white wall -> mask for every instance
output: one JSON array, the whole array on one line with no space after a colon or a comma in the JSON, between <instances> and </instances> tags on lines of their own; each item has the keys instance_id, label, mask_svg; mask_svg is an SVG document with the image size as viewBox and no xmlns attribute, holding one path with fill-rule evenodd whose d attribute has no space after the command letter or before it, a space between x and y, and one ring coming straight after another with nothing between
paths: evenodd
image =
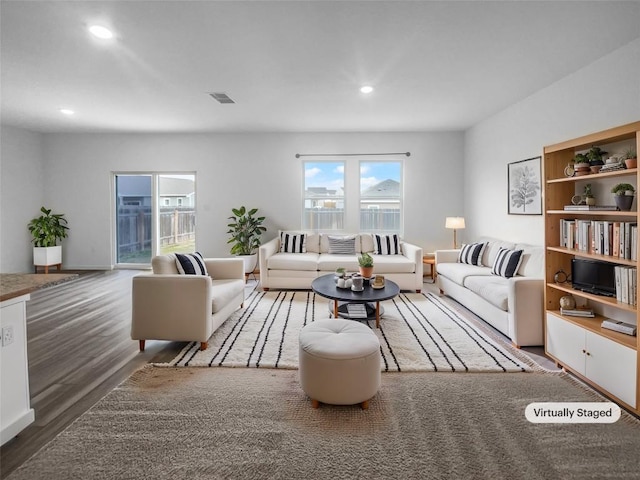
<instances>
[{"instance_id":1,"label":"white wall","mask_svg":"<svg viewBox=\"0 0 640 480\"><path fill-rule=\"evenodd\" d=\"M111 172L168 171L197 171L197 249L207 256L228 256L226 225L233 206L258 207L267 218L265 240L274 237L278 229L300 228L302 199L302 159L295 159L295 153L343 153L412 152L410 157L403 157L405 164L405 218L404 238L429 250L447 247L451 241L451 232L444 229L445 216L462 214L463 199L457 186L462 179L463 135L460 131L434 133L288 134L253 133L239 134L44 134L45 168L45 199L67 214L70 228L69 238L65 240L63 250L65 268L109 268L113 263ZM356 162L365 157L349 157L348 161Z\"/></svg>"},{"instance_id":2,"label":"white wall","mask_svg":"<svg viewBox=\"0 0 640 480\"><path fill-rule=\"evenodd\" d=\"M476 125L465 133L465 212L467 228L463 233L463 239L471 240L481 235L486 235L541 245L544 240L542 216L507 215L507 163L542 155L543 146L640 120L640 38L558 82Z\"/></svg>"},{"instance_id":3,"label":"white wall","mask_svg":"<svg viewBox=\"0 0 640 480\"><path fill-rule=\"evenodd\" d=\"M0 130L0 239L0 272L27 272L33 270L31 237L27 227L28 222L39 214L40 206L46 206L56 208L55 204L45 204L42 135L13 127L3 126Z\"/></svg>"}]
</instances>

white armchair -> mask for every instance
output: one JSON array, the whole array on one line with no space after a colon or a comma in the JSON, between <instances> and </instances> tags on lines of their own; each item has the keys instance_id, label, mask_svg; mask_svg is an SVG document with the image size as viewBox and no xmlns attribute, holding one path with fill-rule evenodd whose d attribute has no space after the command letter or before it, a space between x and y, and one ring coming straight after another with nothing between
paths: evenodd
<instances>
[{"instance_id":1,"label":"white armchair","mask_svg":"<svg viewBox=\"0 0 640 480\"><path fill-rule=\"evenodd\" d=\"M226 258L204 259L209 276L178 274L174 255L165 255L152 258L153 273L133 276L131 338L139 341L140 351L144 351L146 339L201 342L201 351L206 349L208 340L215 330L236 310L243 305L245 280L243 261L238 258Z\"/></svg>"}]
</instances>

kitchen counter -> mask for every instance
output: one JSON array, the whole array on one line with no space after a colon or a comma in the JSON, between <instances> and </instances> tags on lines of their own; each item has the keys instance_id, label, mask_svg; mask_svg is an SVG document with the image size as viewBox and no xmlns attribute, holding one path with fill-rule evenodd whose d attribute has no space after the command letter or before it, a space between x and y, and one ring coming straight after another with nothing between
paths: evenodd
<instances>
[{"instance_id":1,"label":"kitchen counter","mask_svg":"<svg viewBox=\"0 0 640 480\"><path fill-rule=\"evenodd\" d=\"M56 285L78 278L78 274L32 274L9 273L5 274L0 274L0 301L4 301L33 292L40 289Z\"/></svg>"}]
</instances>

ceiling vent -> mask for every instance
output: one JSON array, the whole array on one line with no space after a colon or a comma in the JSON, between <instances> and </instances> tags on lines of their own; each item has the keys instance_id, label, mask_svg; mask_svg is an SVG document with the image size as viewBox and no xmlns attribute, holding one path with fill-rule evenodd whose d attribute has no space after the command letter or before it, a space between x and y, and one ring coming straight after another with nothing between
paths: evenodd
<instances>
[{"instance_id":1,"label":"ceiling vent","mask_svg":"<svg viewBox=\"0 0 640 480\"><path fill-rule=\"evenodd\" d=\"M216 92L212 93L209 93L209 95L222 104L232 104L236 103L226 94L221 92Z\"/></svg>"}]
</instances>

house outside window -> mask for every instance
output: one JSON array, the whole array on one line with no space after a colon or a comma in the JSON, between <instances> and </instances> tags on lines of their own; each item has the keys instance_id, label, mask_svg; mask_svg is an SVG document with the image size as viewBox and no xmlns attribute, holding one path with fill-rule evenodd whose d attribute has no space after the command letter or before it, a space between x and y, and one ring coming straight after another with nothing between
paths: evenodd
<instances>
[{"instance_id":1,"label":"house outside window","mask_svg":"<svg viewBox=\"0 0 640 480\"><path fill-rule=\"evenodd\" d=\"M360 231L367 231L402 233L402 202L403 198L402 181L402 161L360 161Z\"/></svg>"},{"instance_id":2,"label":"house outside window","mask_svg":"<svg viewBox=\"0 0 640 480\"><path fill-rule=\"evenodd\" d=\"M302 228L310 230L342 230L344 226L345 191L344 184L344 162L303 162L304 175Z\"/></svg>"}]
</instances>

